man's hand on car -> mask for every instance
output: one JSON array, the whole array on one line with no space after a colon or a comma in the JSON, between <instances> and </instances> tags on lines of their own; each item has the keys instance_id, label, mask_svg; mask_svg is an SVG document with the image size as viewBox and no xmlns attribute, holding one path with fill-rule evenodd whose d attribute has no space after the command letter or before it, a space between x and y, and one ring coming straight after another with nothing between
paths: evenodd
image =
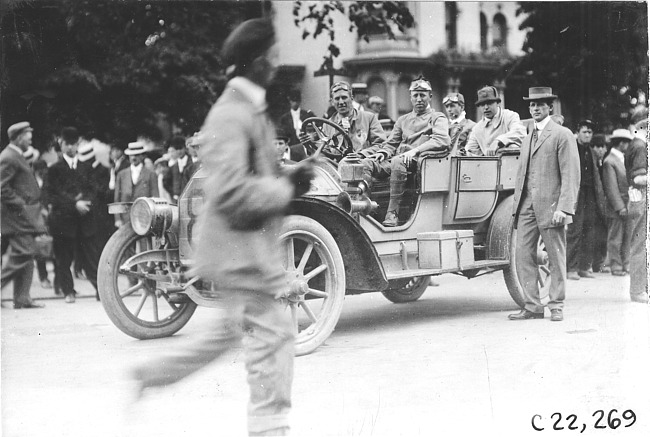
<instances>
[{"instance_id":1,"label":"man's hand on car","mask_svg":"<svg viewBox=\"0 0 650 437\"><path fill-rule=\"evenodd\" d=\"M416 157L418 153L418 149L412 149L402 154L401 155L402 159L404 163L405 163L407 167L411 165L412 160Z\"/></svg>"}]
</instances>

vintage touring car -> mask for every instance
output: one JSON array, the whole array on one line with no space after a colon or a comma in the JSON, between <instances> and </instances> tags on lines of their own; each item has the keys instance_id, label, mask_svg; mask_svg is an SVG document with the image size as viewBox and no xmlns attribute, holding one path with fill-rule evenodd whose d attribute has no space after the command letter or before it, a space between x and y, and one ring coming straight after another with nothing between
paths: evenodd
<instances>
[{"instance_id":1,"label":"vintage touring car","mask_svg":"<svg viewBox=\"0 0 650 437\"><path fill-rule=\"evenodd\" d=\"M490 157L451 156L448 152L425 152L418 159L417 170L409 176L408 191L399 216L407 219L396 227L384 227L381 222L388 200L388 183L377 182L369 198L362 182L360 161L342 159L350 147L350 140L339 127L323 119L315 118L307 122L318 136L318 152L328 157L315 159L316 176L308 193L292 202L281 235L288 285L286 302L296 327L296 348L298 356L312 352L328 338L336 326L346 294L380 292L391 302L402 303L416 301L427 288L433 275L453 273L471 278L499 270L503 271L506 288L516 303L523 307L523 296L514 265L515 255L512 203L520 151L512 150ZM139 339L158 338L173 335L189 321L197 306L219 307L219 293L209 282L185 275L192 263L192 228L202 205L204 172L199 170L184 190L176 206L156 198L140 198L131 204L112 204L108 209L113 213L130 212L131 220L114 234L102 252L98 282L102 303L112 322L126 334ZM544 295L549 282L548 258L541 240L538 246L539 284ZM322 128L324 124L331 124L337 133L327 137Z\"/></svg>"}]
</instances>

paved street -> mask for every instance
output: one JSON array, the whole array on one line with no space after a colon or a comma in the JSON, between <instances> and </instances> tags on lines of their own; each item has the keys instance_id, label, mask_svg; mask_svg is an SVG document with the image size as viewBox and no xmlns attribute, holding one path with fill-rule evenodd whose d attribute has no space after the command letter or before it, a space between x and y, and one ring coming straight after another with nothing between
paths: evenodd
<instances>
[{"instance_id":1,"label":"paved street","mask_svg":"<svg viewBox=\"0 0 650 437\"><path fill-rule=\"evenodd\" d=\"M585 424L583 435L650 436L650 339L650 308L627 301L627 279L601 275L596 279L569 283L564 323L552 323L547 319L518 322L508 321L505 316L516 309L507 292L500 273L470 280L451 275L439 277L440 287L430 287L417 303L394 305L377 293L348 297L337 329L324 346L312 354L296 359L292 436L480 436L577 435ZM2 429L4 437L65 436L244 436L247 389L240 350L176 386L153 392L134 404L133 386L128 374L131 364L185 344L206 327L214 310L199 308L190 323L174 338L139 342L121 333L109 321L89 284L83 280L77 287L83 297L71 306L58 299L41 300L47 307L41 310L12 310L10 288L2 291ZM623 419L617 430L593 429L596 424L607 426L607 414L616 409L610 419ZM43 290L35 282L34 297L53 297L53 290ZM637 420L631 427L621 413L631 408ZM563 432L552 430L558 412ZM574 434L567 429L573 418L568 415L576 414ZM536 413L535 425L546 430L534 432L530 421ZM604 419L599 423L599 410L603 410Z\"/></svg>"}]
</instances>

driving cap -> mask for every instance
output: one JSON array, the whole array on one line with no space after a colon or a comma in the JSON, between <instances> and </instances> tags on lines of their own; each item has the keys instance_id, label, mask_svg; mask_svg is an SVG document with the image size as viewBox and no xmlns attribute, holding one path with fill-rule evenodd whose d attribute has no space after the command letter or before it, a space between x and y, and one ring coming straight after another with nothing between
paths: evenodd
<instances>
[{"instance_id":1,"label":"driving cap","mask_svg":"<svg viewBox=\"0 0 650 437\"><path fill-rule=\"evenodd\" d=\"M339 81L339 82L334 83L330 89L330 95L333 95L335 92L343 90L351 94L352 93L352 89L351 85L347 82L343 81Z\"/></svg>"},{"instance_id":2,"label":"driving cap","mask_svg":"<svg viewBox=\"0 0 650 437\"><path fill-rule=\"evenodd\" d=\"M432 91L432 87L429 81L425 80L424 78L420 77L412 82L409 88L409 91L426 91L430 92Z\"/></svg>"},{"instance_id":3,"label":"driving cap","mask_svg":"<svg viewBox=\"0 0 650 437\"><path fill-rule=\"evenodd\" d=\"M232 65L243 66L266 52L275 42L275 30L271 20L264 18L257 18L245 21L236 27L230 34L224 43L222 49L222 55L223 59L227 65Z\"/></svg>"},{"instance_id":4,"label":"driving cap","mask_svg":"<svg viewBox=\"0 0 650 437\"><path fill-rule=\"evenodd\" d=\"M485 86L477 91L477 100L474 104L479 105L485 103L497 102L500 103L501 101L499 94L495 86Z\"/></svg>"},{"instance_id":5,"label":"driving cap","mask_svg":"<svg viewBox=\"0 0 650 437\"><path fill-rule=\"evenodd\" d=\"M23 121L25 122L20 122L12 125L8 128L7 132L9 140L11 141L15 140L18 136L24 132L29 131L34 131L31 127L29 122Z\"/></svg>"},{"instance_id":6,"label":"driving cap","mask_svg":"<svg viewBox=\"0 0 650 437\"><path fill-rule=\"evenodd\" d=\"M634 138L630 131L626 129L618 129L614 130L610 138L613 139L625 139L631 141L634 139Z\"/></svg>"},{"instance_id":7,"label":"driving cap","mask_svg":"<svg viewBox=\"0 0 650 437\"><path fill-rule=\"evenodd\" d=\"M286 141L289 141L289 136L286 131L286 130L281 127L277 127L279 128L276 128L276 133L275 138L278 139L282 139Z\"/></svg>"},{"instance_id":8,"label":"driving cap","mask_svg":"<svg viewBox=\"0 0 650 437\"><path fill-rule=\"evenodd\" d=\"M442 100L443 105L445 105L449 103L458 103L462 105L465 105L465 101L463 95L459 93L449 93L448 95L444 97L443 102Z\"/></svg>"}]
</instances>

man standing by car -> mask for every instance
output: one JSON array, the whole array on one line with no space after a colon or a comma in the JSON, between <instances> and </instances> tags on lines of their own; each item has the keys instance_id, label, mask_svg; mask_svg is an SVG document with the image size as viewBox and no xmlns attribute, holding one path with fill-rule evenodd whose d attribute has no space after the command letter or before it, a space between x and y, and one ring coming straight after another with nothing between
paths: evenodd
<instances>
[{"instance_id":1,"label":"man standing by car","mask_svg":"<svg viewBox=\"0 0 650 437\"><path fill-rule=\"evenodd\" d=\"M1 232L3 243L8 249L8 258L2 265L1 278L2 288L12 280L14 284L13 304L15 309L44 307L31 299L30 292L33 277L35 246L34 235L45 231L41 218L40 190L32 170L22 154L31 146L33 130L28 122L20 122L10 126L7 132L10 143L0 154L1 221Z\"/></svg>"},{"instance_id":2,"label":"man standing by car","mask_svg":"<svg viewBox=\"0 0 650 437\"><path fill-rule=\"evenodd\" d=\"M520 159L520 164L516 180L513 208L516 230L516 271L524 293L525 307L519 313L509 315L510 320L544 319L544 307L540 299L538 281L539 269L537 255L540 235L546 248L550 263L551 281L548 306L551 311L551 321L562 321L566 279L566 235L565 226L571 222L575 209L579 187L580 163L572 132L552 121L550 115L555 97L550 87L534 87L529 89L529 96L523 99L529 101L529 109L535 124L523 143Z\"/></svg>"},{"instance_id":3,"label":"man standing by car","mask_svg":"<svg viewBox=\"0 0 650 437\"><path fill-rule=\"evenodd\" d=\"M279 235L283 217L293 197L302 195L308 190L313 173L312 161L304 161L293 168L288 177L282 173L272 141L275 131L266 111L265 93L277 69L277 49L273 24L269 19L253 19L240 24L226 40L223 46L223 59L231 66L227 69L232 77L221 96L209 112L202 129L201 163L206 172L204 205L196 226L193 240L195 265L190 273L212 283L222 299L225 310L197 346L154 361L137 369L135 375L143 388L171 384L198 370L237 344L245 332L244 353L250 391L248 410L248 429L250 435L288 435L288 415L291 405L295 329L285 305L277 299L288 291L282 259Z\"/></svg>"},{"instance_id":4,"label":"man standing by car","mask_svg":"<svg viewBox=\"0 0 650 437\"><path fill-rule=\"evenodd\" d=\"M451 154L456 155L466 155L465 148L469 135L476 123L471 120L466 118L464 96L459 93L449 93L443 100L443 104L449 120L449 134L451 141Z\"/></svg>"},{"instance_id":5,"label":"man standing by car","mask_svg":"<svg viewBox=\"0 0 650 437\"><path fill-rule=\"evenodd\" d=\"M470 134L465 149L468 156L494 156L499 149L512 146L520 147L526 135L526 129L517 113L500 107L501 100L495 86L486 86L478 90L476 105L483 114L483 118L475 125Z\"/></svg>"},{"instance_id":6,"label":"man standing by car","mask_svg":"<svg viewBox=\"0 0 650 437\"><path fill-rule=\"evenodd\" d=\"M448 121L444 114L433 110L430 105L432 94L431 84L426 80L419 78L411 83L409 90L413 111L398 118L389 138L384 144L359 151L359 155L365 158L362 162L364 166L363 173L364 180L370 190L373 176L382 179L390 177L390 199L383 225L393 227L398 225L399 217L399 209L406 185L408 170L416 166L418 157L421 152L432 150L448 150L450 146Z\"/></svg>"}]
</instances>

